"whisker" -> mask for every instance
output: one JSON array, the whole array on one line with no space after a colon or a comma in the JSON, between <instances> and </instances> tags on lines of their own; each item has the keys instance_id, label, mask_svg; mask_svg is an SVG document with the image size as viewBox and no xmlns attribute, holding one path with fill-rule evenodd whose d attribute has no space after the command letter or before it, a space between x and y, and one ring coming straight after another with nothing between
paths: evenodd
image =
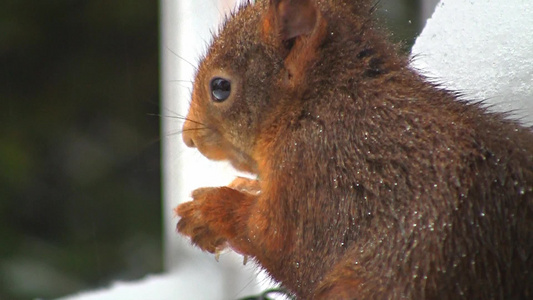
<instances>
[{"instance_id":1,"label":"whisker","mask_svg":"<svg viewBox=\"0 0 533 300\"><path fill-rule=\"evenodd\" d=\"M170 80L167 82L180 82L191 83L192 85L193 81L191 80Z\"/></svg>"},{"instance_id":2,"label":"whisker","mask_svg":"<svg viewBox=\"0 0 533 300\"><path fill-rule=\"evenodd\" d=\"M162 107L163 109L172 114L172 115L153 114L150 115L153 116L161 117L176 118L180 118L184 120L188 120L194 123L196 123L202 125L204 125L198 122L188 118L184 116L181 116L180 114L165 107Z\"/></svg>"},{"instance_id":3,"label":"whisker","mask_svg":"<svg viewBox=\"0 0 533 300\"><path fill-rule=\"evenodd\" d=\"M187 132L199 130L205 130L208 128L191 128L191 129L175 131L176 132L170 132L165 134L165 137L171 137L181 135L185 132Z\"/></svg>"},{"instance_id":4,"label":"whisker","mask_svg":"<svg viewBox=\"0 0 533 300\"><path fill-rule=\"evenodd\" d=\"M177 85L181 87L181 88L188 89L190 94L190 84L178 82Z\"/></svg>"},{"instance_id":5,"label":"whisker","mask_svg":"<svg viewBox=\"0 0 533 300\"><path fill-rule=\"evenodd\" d=\"M165 137L170 137L180 135L183 133L180 131L176 131L178 132L173 132L165 134Z\"/></svg>"},{"instance_id":6,"label":"whisker","mask_svg":"<svg viewBox=\"0 0 533 300\"><path fill-rule=\"evenodd\" d=\"M380 8L381 0L377 0L373 5L370 10L370 15L372 15Z\"/></svg>"},{"instance_id":7,"label":"whisker","mask_svg":"<svg viewBox=\"0 0 533 300\"><path fill-rule=\"evenodd\" d=\"M205 127L196 127L198 128L193 128L185 129L181 130L181 133L188 131L193 131L206 130L209 128Z\"/></svg>"},{"instance_id":8,"label":"whisker","mask_svg":"<svg viewBox=\"0 0 533 300\"><path fill-rule=\"evenodd\" d=\"M162 107L164 110L176 116L180 116L181 115L176 112L169 109L165 107ZM160 115L159 115L160 117L162 116Z\"/></svg>"},{"instance_id":9,"label":"whisker","mask_svg":"<svg viewBox=\"0 0 533 300\"><path fill-rule=\"evenodd\" d=\"M174 116L170 115L165 115L153 113L150 113L146 115L157 117L161 117L177 119L187 121L200 125L205 126L203 123L199 122L189 118L177 115Z\"/></svg>"},{"instance_id":10,"label":"whisker","mask_svg":"<svg viewBox=\"0 0 533 300\"><path fill-rule=\"evenodd\" d=\"M185 62L189 64L191 66L192 66L195 71L197 71L197 66L193 64L178 54L174 51L172 50L168 47L166 47L166 49L177 57L181 59Z\"/></svg>"}]
</instances>

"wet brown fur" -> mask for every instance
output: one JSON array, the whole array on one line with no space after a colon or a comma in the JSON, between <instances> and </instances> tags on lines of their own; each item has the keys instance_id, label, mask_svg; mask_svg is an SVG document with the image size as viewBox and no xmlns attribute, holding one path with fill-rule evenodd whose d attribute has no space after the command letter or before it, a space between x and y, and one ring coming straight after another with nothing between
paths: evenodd
<instances>
[{"instance_id":1,"label":"wet brown fur","mask_svg":"<svg viewBox=\"0 0 533 300\"><path fill-rule=\"evenodd\" d=\"M457 95L429 83L409 67L408 60L389 44L370 19L371 1L341 0L295 1L299 8L291 10L290 0L262 1L244 6L226 22L199 67L183 140L211 159L227 159L238 169L258 174L259 181L195 190L193 200L175 209L180 218L177 229L205 251L215 252L226 246L251 257L300 299L533 299L533 132L499 114L489 113L479 104L469 104L457 99ZM232 80L232 96L221 104L212 102L208 82L217 75ZM287 14L303 13L304 21L281 22Z\"/></svg>"}]
</instances>

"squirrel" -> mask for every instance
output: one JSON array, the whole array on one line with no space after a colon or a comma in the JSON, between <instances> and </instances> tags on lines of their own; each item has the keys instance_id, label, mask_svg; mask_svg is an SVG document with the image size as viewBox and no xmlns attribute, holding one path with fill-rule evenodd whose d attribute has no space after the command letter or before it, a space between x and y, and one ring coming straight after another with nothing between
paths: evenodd
<instances>
[{"instance_id":1,"label":"squirrel","mask_svg":"<svg viewBox=\"0 0 533 300\"><path fill-rule=\"evenodd\" d=\"M293 295L301 299L533 299L533 131L512 120L505 114L489 112L482 104L462 101L459 94L429 82L409 66L409 57L399 53L372 18L374 0L259 0L244 4L228 18L201 61L194 82L191 105L183 129L183 140L188 147L195 147L210 160L228 160L236 169L258 175L256 180L238 178L228 186L200 188L192 192L192 201L180 204L175 210L178 217L177 230L202 250L215 254L227 248L252 259Z\"/></svg>"}]
</instances>

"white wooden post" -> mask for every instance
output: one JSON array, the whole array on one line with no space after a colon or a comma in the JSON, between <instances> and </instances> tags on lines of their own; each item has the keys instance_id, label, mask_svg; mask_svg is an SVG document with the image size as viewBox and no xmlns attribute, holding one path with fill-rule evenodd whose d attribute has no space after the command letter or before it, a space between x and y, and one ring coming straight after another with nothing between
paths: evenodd
<instances>
[{"instance_id":1,"label":"white wooden post","mask_svg":"<svg viewBox=\"0 0 533 300\"><path fill-rule=\"evenodd\" d=\"M161 65L162 69L161 84L161 119L163 196L164 242L165 267L167 271L178 272L182 269L205 275L206 280L197 284L203 285L203 289L195 290L194 299L209 299L215 295L213 299L228 299L257 293L261 288L256 282L256 273L250 263L247 267L242 267L242 257L232 252L222 254L219 263L215 262L214 255L204 253L190 246L188 241L176 233L176 219L173 210L179 203L191 200L189 194L198 187L227 185L237 174L227 163L215 163L207 160L195 149L188 149L182 141L181 130L189 105L193 77L200 54L206 51L208 41L212 38L211 31L216 29L226 9L235 7L233 1L195 0L161 0L162 31L161 40Z\"/></svg>"}]
</instances>

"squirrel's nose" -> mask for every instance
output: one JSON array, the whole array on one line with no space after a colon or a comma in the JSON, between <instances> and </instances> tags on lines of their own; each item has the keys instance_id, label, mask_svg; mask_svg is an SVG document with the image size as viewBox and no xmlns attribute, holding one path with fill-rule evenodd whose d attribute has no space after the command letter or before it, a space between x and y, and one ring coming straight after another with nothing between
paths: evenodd
<instances>
[{"instance_id":1,"label":"squirrel's nose","mask_svg":"<svg viewBox=\"0 0 533 300\"><path fill-rule=\"evenodd\" d=\"M195 146L194 140L191 138L185 137L185 136L184 134L183 140L188 147L190 147L194 148Z\"/></svg>"},{"instance_id":2,"label":"squirrel's nose","mask_svg":"<svg viewBox=\"0 0 533 300\"><path fill-rule=\"evenodd\" d=\"M191 130L191 122L187 120L184 124L182 132L182 137L185 144L189 147L195 147L195 144L193 139L192 136L191 136L194 131L195 130Z\"/></svg>"}]
</instances>

